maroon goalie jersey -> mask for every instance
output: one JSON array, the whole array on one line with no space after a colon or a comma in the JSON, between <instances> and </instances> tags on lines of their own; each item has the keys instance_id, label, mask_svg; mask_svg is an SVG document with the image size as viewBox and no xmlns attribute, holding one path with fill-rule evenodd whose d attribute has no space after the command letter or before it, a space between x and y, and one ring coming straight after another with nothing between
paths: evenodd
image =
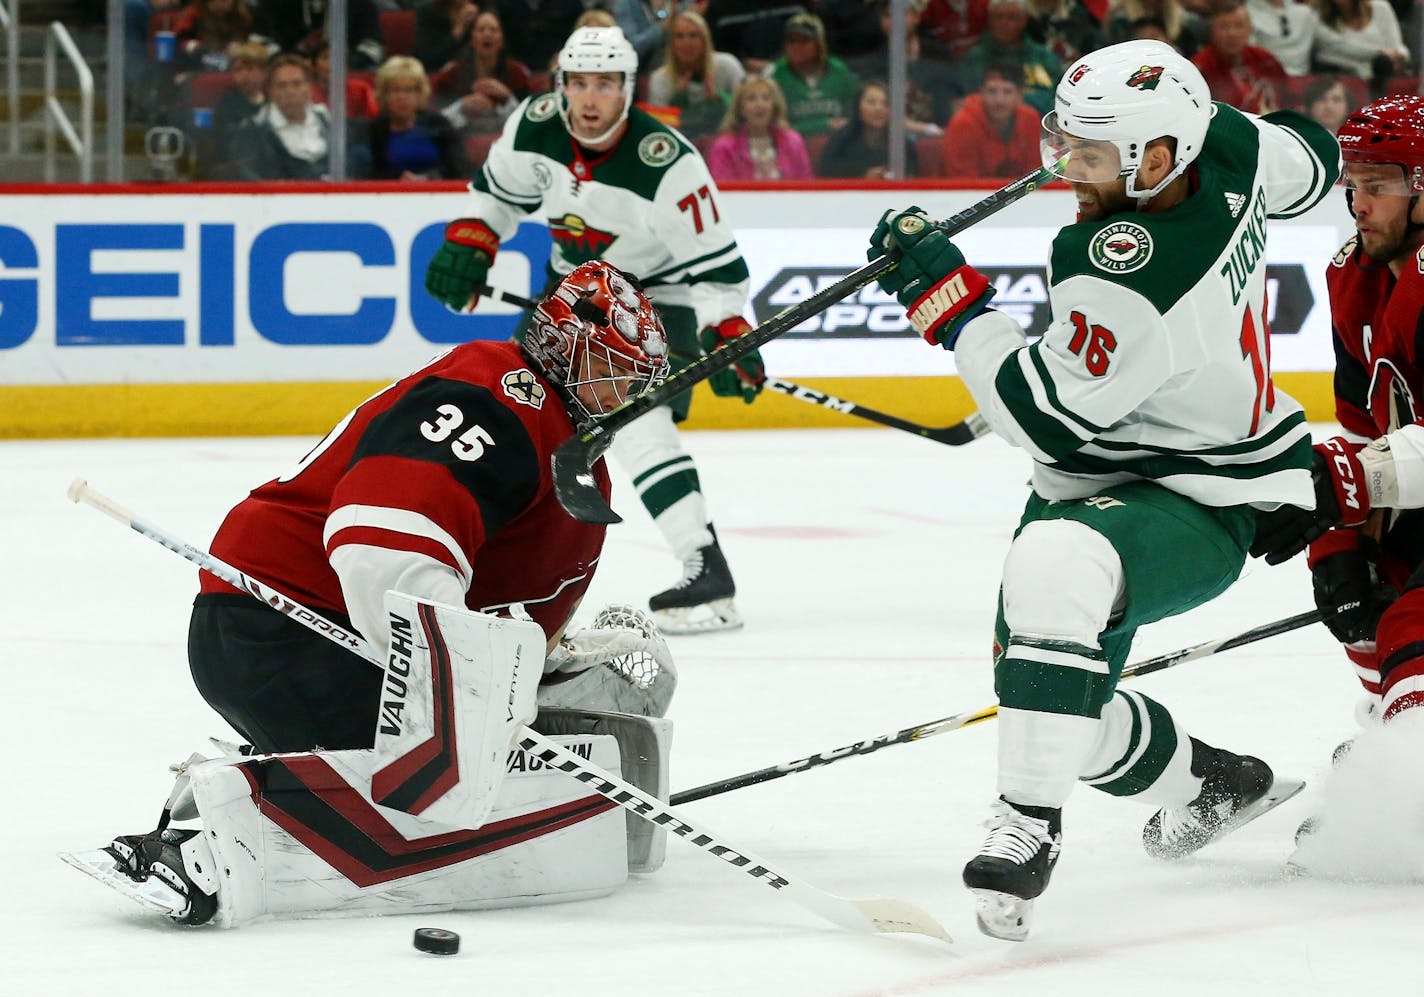
<instances>
[{"instance_id":1,"label":"maroon goalie jersey","mask_svg":"<svg viewBox=\"0 0 1424 997\"><path fill-rule=\"evenodd\" d=\"M1424 330L1424 249L1406 263L1397 282L1388 266L1362 254L1354 237L1334 257L1327 273L1336 361L1334 384L1337 419L1347 432L1370 440L1424 416L1416 401L1424 387L1424 351L1419 340Z\"/></svg>"},{"instance_id":2,"label":"maroon goalie jersey","mask_svg":"<svg viewBox=\"0 0 1424 997\"><path fill-rule=\"evenodd\" d=\"M574 431L562 399L529 368L515 343L475 342L457 347L369 399L347 416L290 472L257 488L228 514L212 543L213 554L311 607L349 615L329 555L346 543L420 553L451 567L468 585L466 607L491 613L519 601L550 637L564 626L592 579L606 527L578 522L560 506L553 491L550 457ZM235 592L217 577L201 572L202 592ZM598 461L593 475L606 501L611 491L605 464Z\"/></svg>"}]
</instances>

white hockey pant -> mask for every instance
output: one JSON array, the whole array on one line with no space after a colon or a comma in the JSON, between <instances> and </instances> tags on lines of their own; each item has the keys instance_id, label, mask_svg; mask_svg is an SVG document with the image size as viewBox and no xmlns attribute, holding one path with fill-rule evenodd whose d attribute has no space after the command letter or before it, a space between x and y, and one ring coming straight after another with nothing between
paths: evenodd
<instances>
[{"instance_id":1,"label":"white hockey pant","mask_svg":"<svg viewBox=\"0 0 1424 997\"><path fill-rule=\"evenodd\" d=\"M998 791L1010 802L1061 809L1079 779L1115 795L1130 795L1150 804L1179 804L1196 797L1201 781L1190 772L1191 750L1188 736L1160 705L1136 693L1116 691L1097 716L1055 710L1000 707ZM1126 601L1121 560L1109 541L1093 529L1072 520L1045 520L1029 523L1014 541L1006 558L1002 584L1005 621L1009 634L1002 668L1026 661L1050 674L1064 668L1107 676L1109 668L1099 639Z\"/></svg>"},{"instance_id":2,"label":"white hockey pant","mask_svg":"<svg viewBox=\"0 0 1424 997\"><path fill-rule=\"evenodd\" d=\"M711 544L714 540L708 526L709 519L695 464L684 448L670 407L660 405L615 434L610 448L620 466L631 479L642 502L678 560L685 561L696 551Z\"/></svg>"}]
</instances>

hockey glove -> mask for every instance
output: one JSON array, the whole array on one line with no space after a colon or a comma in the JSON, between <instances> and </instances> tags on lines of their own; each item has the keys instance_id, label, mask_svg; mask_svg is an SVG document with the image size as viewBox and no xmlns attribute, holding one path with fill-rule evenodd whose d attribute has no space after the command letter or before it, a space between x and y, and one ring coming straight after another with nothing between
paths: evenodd
<instances>
[{"instance_id":1,"label":"hockey glove","mask_svg":"<svg viewBox=\"0 0 1424 997\"><path fill-rule=\"evenodd\" d=\"M714 394L720 397L741 397L748 405L760 394L766 379L763 362L759 352L754 350L730 366L709 376L708 382ZM730 342L751 332L751 325L741 316L732 316L717 325L703 328L699 337L702 348L710 355Z\"/></svg>"},{"instance_id":2,"label":"hockey glove","mask_svg":"<svg viewBox=\"0 0 1424 997\"><path fill-rule=\"evenodd\" d=\"M1312 474L1317 505L1313 511L1289 505L1267 512L1258 512L1256 537L1250 549L1251 557L1264 557L1269 565L1280 564L1299 553L1334 526L1357 526L1369 516L1371 505L1359 457L1360 446L1341 437L1335 437L1315 447Z\"/></svg>"},{"instance_id":3,"label":"hockey glove","mask_svg":"<svg viewBox=\"0 0 1424 997\"><path fill-rule=\"evenodd\" d=\"M1378 546L1373 540L1354 530L1332 530L1310 547L1310 563L1315 600L1318 608L1332 614L1323 621L1340 643L1351 644L1374 640L1379 620L1395 597L1394 591L1376 581L1372 563L1378 552Z\"/></svg>"},{"instance_id":4,"label":"hockey glove","mask_svg":"<svg viewBox=\"0 0 1424 997\"><path fill-rule=\"evenodd\" d=\"M434 253L427 268L425 279L426 290L434 298L458 313L472 307L479 297L473 292L476 287L484 284L501 240L482 220L466 218L453 221L446 228L445 241Z\"/></svg>"},{"instance_id":5,"label":"hockey glove","mask_svg":"<svg viewBox=\"0 0 1424 997\"><path fill-rule=\"evenodd\" d=\"M912 206L904 211L887 211L873 232L867 258L874 260L889 251L900 251L899 266L877 279L882 289L896 296L905 308L911 325L931 344L953 349L963 326L984 310L996 291L982 274L967 264L961 252L921 209Z\"/></svg>"}]
</instances>

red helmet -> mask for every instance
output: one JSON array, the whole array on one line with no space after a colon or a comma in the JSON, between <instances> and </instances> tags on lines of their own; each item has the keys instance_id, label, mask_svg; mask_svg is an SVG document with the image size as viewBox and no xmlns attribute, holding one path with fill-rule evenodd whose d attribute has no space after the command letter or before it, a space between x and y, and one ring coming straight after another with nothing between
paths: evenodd
<instances>
[{"instance_id":1,"label":"red helmet","mask_svg":"<svg viewBox=\"0 0 1424 997\"><path fill-rule=\"evenodd\" d=\"M1350 114L1337 134L1345 164L1356 163L1393 164L1402 168L1408 194L1424 193L1424 98L1416 95L1394 95L1370 103Z\"/></svg>"},{"instance_id":2,"label":"red helmet","mask_svg":"<svg viewBox=\"0 0 1424 997\"><path fill-rule=\"evenodd\" d=\"M603 261L597 260L578 265L536 308L522 345L527 358L562 395L580 421L605 413L605 406L593 393L595 412L576 390L582 385L604 383L611 386L618 405L665 377L669 366L667 338L658 314L635 280Z\"/></svg>"}]
</instances>

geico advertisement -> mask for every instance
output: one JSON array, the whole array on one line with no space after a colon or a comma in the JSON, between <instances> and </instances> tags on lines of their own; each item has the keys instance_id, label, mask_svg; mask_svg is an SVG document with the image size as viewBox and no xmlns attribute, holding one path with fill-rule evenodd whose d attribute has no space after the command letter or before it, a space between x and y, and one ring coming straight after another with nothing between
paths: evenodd
<instances>
[{"instance_id":1,"label":"geico advertisement","mask_svg":"<svg viewBox=\"0 0 1424 997\"><path fill-rule=\"evenodd\" d=\"M513 308L483 302L473 315L456 315L424 294L425 265L442 239L444 224L464 208L463 194L430 194L13 196L0 229L0 383L29 384L337 380L382 380L401 375L450 343L508 337L518 316ZM928 348L912 334L900 305L871 285L807 321L763 350L770 370L788 377L952 374L952 355ZM787 212L764 211L779 195L734 192L725 199L752 273L748 316L759 323L844 276L863 262L869 226L853 228L795 227ZM1277 370L1329 370L1333 363L1322 271L1341 240L1331 226L1273 226L1269 274L1274 363ZM965 253L997 286L995 304L1032 330L1041 329L1048 317L1045 261L1054 227L995 227L992 219L956 238ZM502 246L490 277L493 285L525 295L540 290L551 241L542 221L528 221ZM820 218L836 194L819 194Z\"/></svg>"},{"instance_id":2,"label":"geico advertisement","mask_svg":"<svg viewBox=\"0 0 1424 997\"><path fill-rule=\"evenodd\" d=\"M791 377L953 373L952 355L929 349L911 328L900 303L872 284L797 326L764 350L769 368ZM1272 226L1267 269L1267 291L1273 368L1284 371L1331 370L1334 360L1324 270L1341 242L1334 226ZM761 323L845 277L864 261L868 234L862 229L743 230L738 235L754 278L749 308L753 323ZM1031 335L1043 331L1050 319L1046 258L1056 229L979 226L955 238L968 261L987 277L996 290L991 306L1016 318Z\"/></svg>"}]
</instances>

